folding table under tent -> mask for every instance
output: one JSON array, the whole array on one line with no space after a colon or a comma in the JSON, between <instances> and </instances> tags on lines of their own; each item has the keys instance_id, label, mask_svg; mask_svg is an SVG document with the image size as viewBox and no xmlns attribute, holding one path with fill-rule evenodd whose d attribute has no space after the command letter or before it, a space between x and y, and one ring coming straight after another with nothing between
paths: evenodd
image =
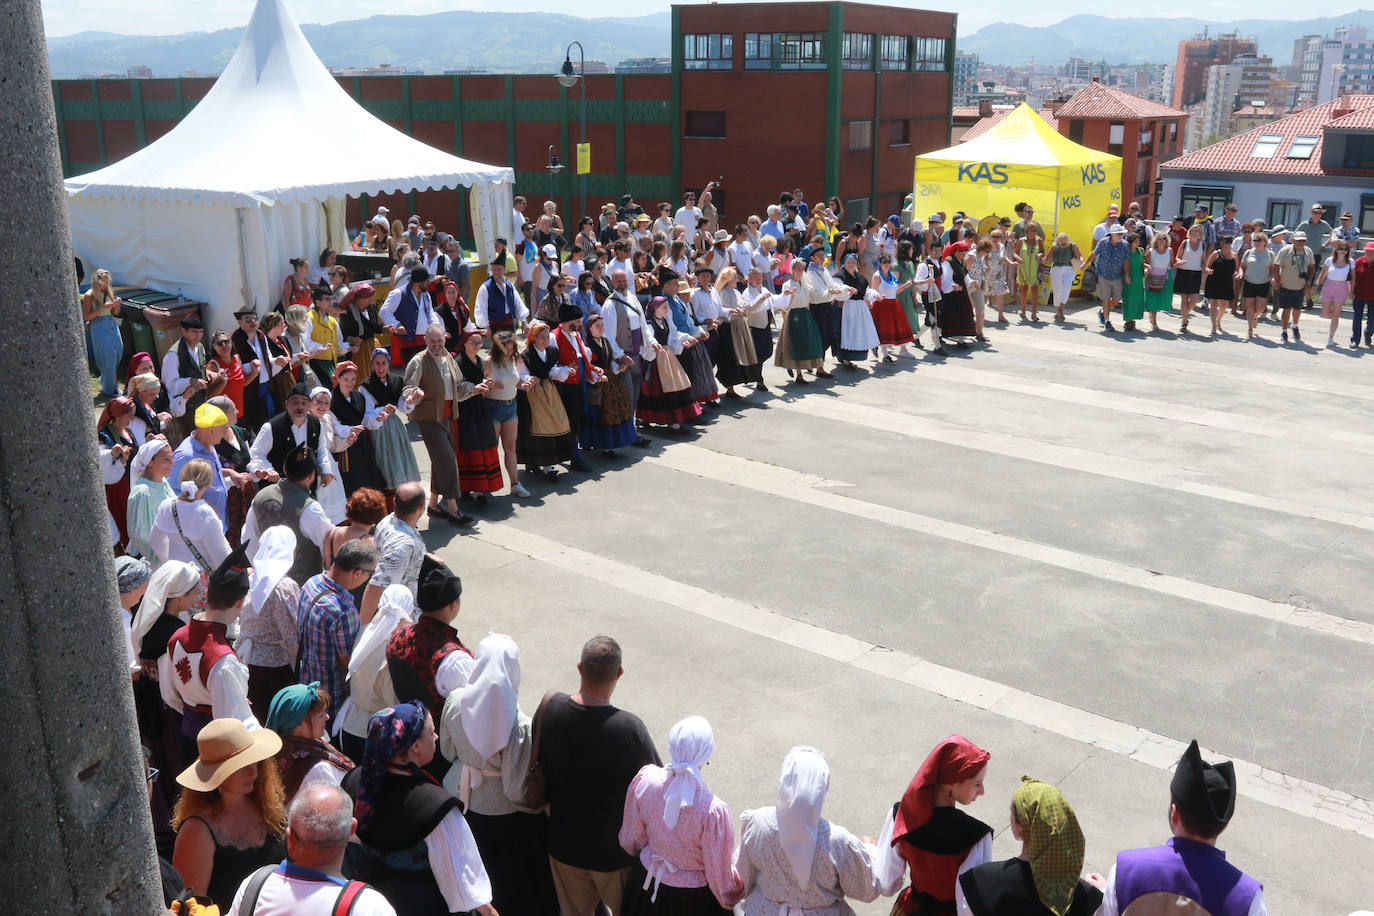
<instances>
[{"instance_id":1,"label":"folding table under tent","mask_svg":"<svg viewBox=\"0 0 1374 916\"><path fill-rule=\"evenodd\" d=\"M1086 258L1092 247L1092 227L1103 219L1108 205L1121 199L1121 157L1080 145L1059 134L1034 109L1023 103L984 134L966 143L915 157L914 217L923 221L932 213L942 210L951 218L958 210L983 222L989 217L1009 216L1015 222L1014 204L1023 201L1030 204L1049 246L1058 231L1067 232Z\"/></svg>"},{"instance_id":2,"label":"folding table under tent","mask_svg":"<svg viewBox=\"0 0 1374 916\"><path fill-rule=\"evenodd\" d=\"M495 237L510 235L514 170L461 159L409 137L367 112L345 92L316 55L281 0L258 0L235 54L206 95L173 130L146 147L109 166L65 181L74 249L90 269L110 268L117 284L149 287L208 302L207 327L233 329L232 313L245 304L264 310L276 304L292 257L315 258L323 248L348 249L344 220L345 197L468 187L477 251L488 252Z\"/></svg>"}]
</instances>

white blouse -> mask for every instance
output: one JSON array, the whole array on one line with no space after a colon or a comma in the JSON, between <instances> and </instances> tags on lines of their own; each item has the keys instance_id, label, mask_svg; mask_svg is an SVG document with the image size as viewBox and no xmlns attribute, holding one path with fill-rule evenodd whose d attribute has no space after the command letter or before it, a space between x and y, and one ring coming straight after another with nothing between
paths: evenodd
<instances>
[{"instance_id":1,"label":"white blouse","mask_svg":"<svg viewBox=\"0 0 1374 916\"><path fill-rule=\"evenodd\" d=\"M209 565L208 572L218 566L229 554L231 549L224 535L222 522L212 507L203 498L190 502L178 498L164 500L159 507L148 541L150 547L161 561L176 560L190 563L200 568L186 542L190 541ZM178 517L172 517L174 506ZM179 519L181 534L176 528Z\"/></svg>"}]
</instances>

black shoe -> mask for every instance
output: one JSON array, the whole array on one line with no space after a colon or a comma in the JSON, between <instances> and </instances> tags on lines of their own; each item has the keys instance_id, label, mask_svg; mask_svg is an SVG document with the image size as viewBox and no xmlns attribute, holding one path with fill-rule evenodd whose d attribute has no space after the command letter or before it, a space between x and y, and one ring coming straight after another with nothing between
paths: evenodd
<instances>
[{"instance_id":1,"label":"black shoe","mask_svg":"<svg viewBox=\"0 0 1374 916\"><path fill-rule=\"evenodd\" d=\"M1295 324L1292 329L1293 335L1295 341L1300 341L1301 337L1299 329Z\"/></svg>"},{"instance_id":2,"label":"black shoe","mask_svg":"<svg viewBox=\"0 0 1374 916\"><path fill-rule=\"evenodd\" d=\"M1114 333L1116 330L1111 321L1106 321L1104 325L1105 331Z\"/></svg>"},{"instance_id":3,"label":"black shoe","mask_svg":"<svg viewBox=\"0 0 1374 916\"><path fill-rule=\"evenodd\" d=\"M920 350L924 351L924 346L918 338L913 340L915 347Z\"/></svg>"},{"instance_id":4,"label":"black shoe","mask_svg":"<svg viewBox=\"0 0 1374 916\"><path fill-rule=\"evenodd\" d=\"M449 521L454 525L461 528L469 528L476 524L476 519L460 511L457 515L449 514Z\"/></svg>"},{"instance_id":5,"label":"black shoe","mask_svg":"<svg viewBox=\"0 0 1374 916\"><path fill-rule=\"evenodd\" d=\"M652 444L650 440L640 435L631 445L640 448L645 449L649 448Z\"/></svg>"},{"instance_id":6,"label":"black shoe","mask_svg":"<svg viewBox=\"0 0 1374 916\"><path fill-rule=\"evenodd\" d=\"M428 517L433 518L447 519L451 520L453 516L448 510L441 506L436 505L428 507L427 512Z\"/></svg>"},{"instance_id":7,"label":"black shoe","mask_svg":"<svg viewBox=\"0 0 1374 916\"><path fill-rule=\"evenodd\" d=\"M833 374L823 369L818 369L816 372L816 377L829 379L834 378Z\"/></svg>"},{"instance_id":8,"label":"black shoe","mask_svg":"<svg viewBox=\"0 0 1374 916\"><path fill-rule=\"evenodd\" d=\"M738 400L742 400L743 396L736 392L731 390L727 390L724 394L724 396L733 399Z\"/></svg>"},{"instance_id":9,"label":"black shoe","mask_svg":"<svg viewBox=\"0 0 1374 916\"><path fill-rule=\"evenodd\" d=\"M483 506L487 505L488 499L487 494L478 492L473 494L473 498L478 506Z\"/></svg>"},{"instance_id":10,"label":"black shoe","mask_svg":"<svg viewBox=\"0 0 1374 916\"><path fill-rule=\"evenodd\" d=\"M569 463L570 468L575 471L584 472L591 470L590 466L583 460L578 458Z\"/></svg>"},{"instance_id":11,"label":"black shoe","mask_svg":"<svg viewBox=\"0 0 1374 916\"><path fill-rule=\"evenodd\" d=\"M716 400L708 400L703 403L703 407L714 409L719 409L721 404Z\"/></svg>"},{"instance_id":12,"label":"black shoe","mask_svg":"<svg viewBox=\"0 0 1374 916\"><path fill-rule=\"evenodd\" d=\"M933 352L938 355L943 356L947 356L948 352L943 345L936 348Z\"/></svg>"},{"instance_id":13,"label":"black shoe","mask_svg":"<svg viewBox=\"0 0 1374 916\"><path fill-rule=\"evenodd\" d=\"M1287 343L1289 340L1289 334L1286 329L1282 331L1281 338L1283 342Z\"/></svg>"},{"instance_id":14,"label":"black shoe","mask_svg":"<svg viewBox=\"0 0 1374 916\"><path fill-rule=\"evenodd\" d=\"M765 384L760 382L755 385L755 390L761 392L769 392L771 389Z\"/></svg>"},{"instance_id":15,"label":"black shoe","mask_svg":"<svg viewBox=\"0 0 1374 916\"><path fill-rule=\"evenodd\" d=\"M614 459L619 457L615 451L610 449L606 449L601 453L604 458L610 459Z\"/></svg>"},{"instance_id":16,"label":"black shoe","mask_svg":"<svg viewBox=\"0 0 1374 916\"><path fill-rule=\"evenodd\" d=\"M558 469L554 467L539 469L538 473L545 477L548 481L555 481L560 477L562 472Z\"/></svg>"}]
</instances>

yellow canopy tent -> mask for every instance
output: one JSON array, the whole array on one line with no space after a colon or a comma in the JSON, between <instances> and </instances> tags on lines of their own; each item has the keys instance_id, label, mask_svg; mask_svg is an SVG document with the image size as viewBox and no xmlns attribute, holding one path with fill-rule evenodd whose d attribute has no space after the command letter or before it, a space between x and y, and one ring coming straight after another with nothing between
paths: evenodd
<instances>
[{"instance_id":1,"label":"yellow canopy tent","mask_svg":"<svg viewBox=\"0 0 1374 916\"><path fill-rule=\"evenodd\" d=\"M1102 219L1109 204L1121 200L1121 158L1077 144L1055 131L1035 110L1023 103L983 135L961 145L920 155L915 159L914 216L922 220L940 209L951 215L958 210L979 220L984 228L988 217L1010 216L1015 222L1014 204L1023 201L1031 205L1049 245L1057 232L1067 232L1086 258L1092 247L1092 227Z\"/></svg>"}]
</instances>

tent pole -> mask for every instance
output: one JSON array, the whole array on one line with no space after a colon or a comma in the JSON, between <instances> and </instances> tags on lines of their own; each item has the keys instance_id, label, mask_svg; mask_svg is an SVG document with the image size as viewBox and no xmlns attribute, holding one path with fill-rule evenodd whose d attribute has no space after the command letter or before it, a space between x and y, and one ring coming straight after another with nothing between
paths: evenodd
<instances>
[{"instance_id":1,"label":"tent pole","mask_svg":"<svg viewBox=\"0 0 1374 916\"><path fill-rule=\"evenodd\" d=\"M258 304L253 301L251 287L246 260L246 248L247 244L244 208L235 208L239 245L238 256L241 279L241 289L242 301L239 308L250 307L256 309Z\"/></svg>"}]
</instances>

